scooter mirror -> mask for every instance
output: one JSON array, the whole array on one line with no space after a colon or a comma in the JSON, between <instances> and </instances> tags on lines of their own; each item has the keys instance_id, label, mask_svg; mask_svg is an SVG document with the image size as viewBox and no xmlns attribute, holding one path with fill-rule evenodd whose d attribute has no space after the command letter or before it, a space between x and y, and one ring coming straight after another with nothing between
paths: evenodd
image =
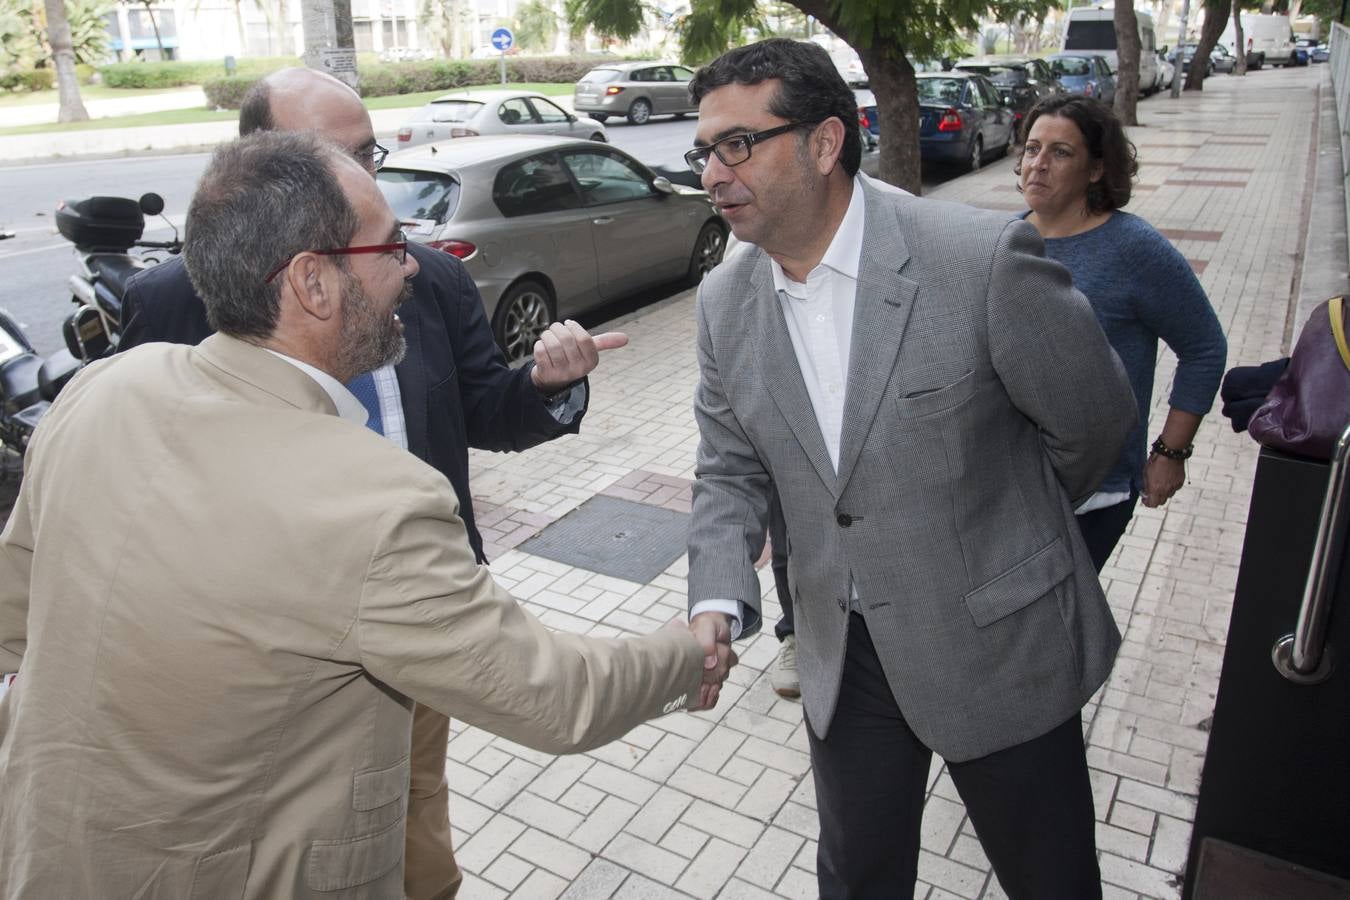
<instances>
[{"instance_id":1,"label":"scooter mirror","mask_svg":"<svg viewBox=\"0 0 1350 900\"><path fill-rule=\"evenodd\" d=\"M159 215L164 208L164 201L161 196L152 192L141 195L139 202L139 207L144 214L150 216Z\"/></svg>"}]
</instances>

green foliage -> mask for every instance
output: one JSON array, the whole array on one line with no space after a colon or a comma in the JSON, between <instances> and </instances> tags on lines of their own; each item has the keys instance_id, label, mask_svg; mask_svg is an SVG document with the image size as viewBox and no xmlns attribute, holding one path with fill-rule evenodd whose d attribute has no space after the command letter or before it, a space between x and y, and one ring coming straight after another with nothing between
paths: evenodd
<instances>
[{"instance_id":1,"label":"green foliage","mask_svg":"<svg viewBox=\"0 0 1350 900\"><path fill-rule=\"evenodd\" d=\"M107 24L104 16L115 9L115 5L107 0L65 0L65 6L71 33L72 45L77 63L92 64L103 62L108 57L108 39Z\"/></svg>"},{"instance_id":2,"label":"green foliage","mask_svg":"<svg viewBox=\"0 0 1350 900\"><path fill-rule=\"evenodd\" d=\"M24 3L20 0L0 0L0 66L7 71L30 67L48 56L41 36L41 25L35 22L32 5Z\"/></svg>"},{"instance_id":3,"label":"green foliage","mask_svg":"<svg viewBox=\"0 0 1350 900\"><path fill-rule=\"evenodd\" d=\"M33 92L51 90L55 84L55 70L50 67L40 69L14 70L0 74L0 91Z\"/></svg>"},{"instance_id":4,"label":"green foliage","mask_svg":"<svg viewBox=\"0 0 1350 900\"><path fill-rule=\"evenodd\" d=\"M513 30L520 47L525 50L547 49L552 47L558 31L558 23L550 0L531 0L518 8Z\"/></svg>"},{"instance_id":5,"label":"green foliage","mask_svg":"<svg viewBox=\"0 0 1350 900\"><path fill-rule=\"evenodd\" d=\"M644 19L644 9L640 0L566 0L565 13L569 22L578 25L590 25L599 35L626 40L634 37L642 30Z\"/></svg>"},{"instance_id":6,"label":"green foliage","mask_svg":"<svg viewBox=\"0 0 1350 900\"><path fill-rule=\"evenodd\" d=\"M690 65L698 65L709 61L731 47L744 43L744 35L747 29L754 29L762 33L771 30L759 14L758 5L751 0L692 0L690 13L676 24L682 47L682 61Z\"/></svg>"},{"instance_id":7,"label":"green foliage","mask_svg":"<svg viewBox=\"0 0 1350 900\"><path fill-rule=\"evenodd\" d=\"M365 97L390 96L495 84L500 80L499 60L432 60L369 65L360 67L360 93ZM507 57L508 83L548 83L571 84L601 61L594 57ZM202 86L212 108L237 109L245 93L261 75L254 74L209 79Z\"/></svg>"},{"instance_id":8,"label":"green foliage","mask_svg":"<svg viewBox=\"0 0 1350 900\"><path fill-rule=\"evenodd\" d=\"M164 88L200 84L225 75L223 59L208 61L167 61L115 63L99 67L99 71L106 86L118 88ZM254 80L279 69L300 64L300 60L293 57L248 57L237 60L237 75L250 77Z\"/></svg>"}]
</instances>

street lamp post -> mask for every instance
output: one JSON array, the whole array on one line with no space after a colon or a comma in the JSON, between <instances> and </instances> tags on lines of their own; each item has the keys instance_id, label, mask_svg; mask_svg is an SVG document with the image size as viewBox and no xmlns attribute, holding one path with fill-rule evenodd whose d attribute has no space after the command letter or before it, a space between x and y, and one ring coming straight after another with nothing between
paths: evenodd
<instances>
[{"instance_id":1,"label":"street lamp post","mask_svg":"<svg viewBox=\"0 0 1350 900\"><path fill-rule=\"evenodd\" d=\"M1184 69L1184 47L1188 22L1190 0L1183 0L1181 15L1178 41L1175 49L1177 62L1174 72L1174 76L1171 88L1171 99L1178 99L1181 92Z\"/></svg>"}]
</instances>

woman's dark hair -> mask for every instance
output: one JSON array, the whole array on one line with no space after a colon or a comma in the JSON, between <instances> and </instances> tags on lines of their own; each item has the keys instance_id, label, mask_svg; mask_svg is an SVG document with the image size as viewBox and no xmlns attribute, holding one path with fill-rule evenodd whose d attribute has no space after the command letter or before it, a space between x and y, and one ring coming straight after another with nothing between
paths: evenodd
<instances>
[{"instance_id":1,"label":"woman's dark hair","mask_svg":"<svg viewBox=\"0 0 1350 900\"><path fill-rule=\"evenodd\" d=\"M753 86L773 78L781 82L770 104L769 113L789 121L817 123L832 117L840 118L844 127L844 139L839 161L850 178L858 172L861 160L861 138L858 123L858 103L852 91L844 81L827 52L816 43L780 38L772 38L728 51L697 71L689 86L690 96L697 105L711 91L730 84Z\"/></svg>"},{"instance_id":2,"label":"woman's dark hair","mask_svg":"<svg viewBox=\"0 0 1350 900\"><path fill-rule=\"evenodd\" d=\"M1073 122L1083 136L1091 159L1102 162L1103 177L1087 186L1087 205L1090 213L1102 213L1125 207L1130 201L1132 182L1138 171L1135 145L1126 137L1122 124L1111 108L1099 100L1082 96L1062 95L1048 98L1036 104L1024 119L1019 135L1019 143L1024 146L1034 124L1041 116L1058 116ZM1019 154L1013 170L1020 178L1022 166Z\"/></svg>"}]
</instances>

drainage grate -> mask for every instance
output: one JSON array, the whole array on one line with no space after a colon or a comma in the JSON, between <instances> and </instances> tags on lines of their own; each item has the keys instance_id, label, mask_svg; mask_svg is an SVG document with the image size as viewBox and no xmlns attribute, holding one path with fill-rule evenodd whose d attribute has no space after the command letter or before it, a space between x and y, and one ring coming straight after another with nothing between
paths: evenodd
<instances>
[{"instance_id":1,"label":"drainage grate","mask_svg":"<svg viewBox=\"0 0 1350 900\"><path fill-rule=\"evenodd\" d=\"M518 547L521 551L594 572L642 584L649 583L686 552L688 515L659 507L598 494Z\"/></svg>"}]
</instances>

